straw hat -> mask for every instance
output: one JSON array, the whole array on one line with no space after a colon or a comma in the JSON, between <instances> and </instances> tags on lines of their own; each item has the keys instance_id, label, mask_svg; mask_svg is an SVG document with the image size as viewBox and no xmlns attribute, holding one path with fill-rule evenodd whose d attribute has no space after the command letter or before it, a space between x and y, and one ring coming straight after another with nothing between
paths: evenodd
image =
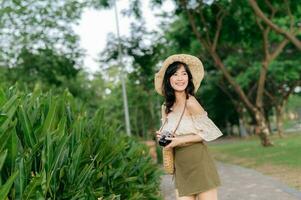
<instances>
[{"instance_id":1,"label":"straw hat","mask_svg":"<svg viewBox=\"0 0 301 200\"><path fill-rule=\"evenodd\" d=\"M192 75L192 80L195 88L194 92L196 92L197 91L204 76L204 70L202 62L196 57L191 55L185 54L177 54L169 56L165 61L164 61L160 70L155 75L155 88L158 93L163 96L163 81L165 72L169 65L175 62L181 62L186 64L189 68Z\"/></svg>"}]
</instances>

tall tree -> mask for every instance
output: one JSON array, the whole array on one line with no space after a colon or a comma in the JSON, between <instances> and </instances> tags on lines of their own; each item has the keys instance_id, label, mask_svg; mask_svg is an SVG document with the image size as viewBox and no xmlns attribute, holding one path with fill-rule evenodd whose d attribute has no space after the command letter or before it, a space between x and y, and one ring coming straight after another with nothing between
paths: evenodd
<instances>
[{"instance_id":1,"label":"tall tree","mask_svg":"<svg viewBox=\"0 0 301 200\"><path fill-rule=\"evenodd\" d=\"M75 78L79 70L75 68L75 63L73 60L69 59L63 55L59 55L51 49L38 49L36 54L27 49L23 48L18 56L16 65L12 68L10 68L7 75L13 82L20 81L25 82L33 87L35 82L40 81L47 85L61 86L66 80L70 80Z\"/></svg>"},{"instance_id":2,"label":"tall tree","mask_svg":"<svg viewBox=\"0 0 301 200\"><path fill-rule=\"evenodd\" d=\"M185 52L200 56L201 60L211 64L216 67L216 71L215 76L220 76L220 80L227 80L220 82L220 88L234 100L233 104L239 106L237 112L244 116L244 107L246 107L252 118L256 123L256 129L263 145L268 146L272 145L268 136L270 134L268 118L270 105L266 104L265 98L267 85L266 81L270 66L276 61L281 62L278 58L285 51L295 51L289 43L289 40L276 32L272 32L270 27L260 21L249 6L239 1L215 1L210 6L200 1L190 1L183 0L179 1L174 1L176 8L175 12L170 15L162 14L166 17L172 18L174 22L165 24L163 28L164 37L156 37L156 41L162 40L160 46L162 48L152 55L158 55L159 60L173 53ZM287 21L285 6L282 9L274 10L266 6L267 11L276 22ZM144 53L138 49L144 49L138 46L134 52ZM155 3L161 4L163 1L154 0ZM281 1L276 3L281 6ZM282 87L287 83L282 82ZM294 71L298 73L297 67ZM293 15L298 16L294 12Z\"/></svg>"},{"instance_id":3,"label":"tall tree","mask_svg":"<svg viewBox=\"0 0 301 200\"><path fill-rule=\"evenodd\" d=\"M283 116L284 108L287 103L289 98L292 94L296 93L296 88L301 86L301 59L299 59L299 52L292 52L288 51L283 55L281 57L281 61L275 61L271 64L270 68L270 72L267 76L267 82L269 83L266 87L264 92L266 97L266 102L270 103L274 107L276 119L276 124L278 135L283 138Z\"/></svg>"},{"instance_id":4,"label":"tall tree","mask_svg":"<svg viewBox=\"0 0 301 200\"><path fill-rule=\"evenodd\" d=\"M300 22L296 21L296 19L300 19L301 14L300 11L300 2L287 0L283 1L276 6L273 5L269 0L265 0L264 2L265 6L266 6L274 12L281 7L284 7L286 10L286 14L288 17L287 24L281 24L280 27L277 23L273 22L273 15L269 17L268 17L260 7L256 1L257 0L248 0L249 4L252 8L257 17L261 19L264 23L276 32L282 35L290 41L300 50L301 50L301 43L300 39L297 38L301 36L301 29ZM292 9L294 11L296 12L292 12Z\"/></svg>"},{"instance_id":5,"label":"tall tree","mask_svg":"<svg viewBox=\"0 0 301 200\"><path fill-rule=\"evenodd\" d=\"M256 28L256 21L248 16L252 16L252 11L238 1L233 2L223 1L213 2L213 4L209 6L203 3L202 1L196 2L182 0L175 2L177 15L182 18L186 16L190 24L192 31L202 47L210 55L218 70L220 70L226 79L230 84L236 93L257 122L257 131L264 146L269 146L272 144L268 139L269 132L263 107L263 93L265 85L265 80L268 67L273 60L280 54L288 43L288 39L282 39L278 36L274 34L269 34L271 28L263 26L257 19L257 26ZM258 32L249 38L243 37L244 42L254 42L258 45L258 41L262 41L263 45L263 60L260 72L258 76L257 90L256 95L256 100L254 101L247 96L246 93L237 82L231 72L228 66L226 66L224 61L229 55L227 51L227 46L236 44L242 41L234 35L241 35L239 32L247 33L239 29L246 29L254 34L254 30L250 30L250 26ZM233 22L238 21L241 23L244 19L247 23L251 23L251 25L237 27ZM285 20L285 17L277 15L278 20ZM262 32L262 39L259 40L258 30ZM275 11L271 10L271 16L275 15ZM262 58L258 55L257 60ZM234 28L240 28L237 30ZM227 41L224 39L230 39Z\"/></svg>"},{"instance_id":6,"label":"tall tree","mask_svg":"<svg viewBox=\"0 0 301 200\"><path fill-rule=\"evenodd\" d=\"M85 5L82 1L65 1L55 0L51 1L45 0L38 1L24 0L2 0L0 8L0 25L1 29L0 36L0 46L2 57L0 62L5 64L8 67L13 67L22 48L31 49L46 48L51 49L55 49L56 52L64 53L65 55L79 63L82 54L78 44L78 37L73 31L72 26L80 19L81 13Z\"/></svg>"},{"instance_id":7,"label":"tall tree","mask_svg":"<svg viewBox=\"0 0 301 200\"><path fill-rule=\"evenodd\" d=\"M194 5L194 8L191 8L187 1L183 0L178 3L178 7L181 11L181 14L186 14L190 23L191 28L197 39L204 48L209 54L212 58L218 70L222 72L226 79L231 85L234 89L237 94L248 109L254 114L258 127L260 131L259 135L261 139L264 146L272 145L268 138L269 133L265 119L264 115L260 109L260 106L254 105L247 96L240 86L235 80L231 73L224 64L222 56L218 49L218 45L221 35L225 31L221 32L224 25L224 20L227 15L231 10L229 9L226 10L227 3L223 2L215 2L210 6L205 5L201 2ZM261 103L261 101L257 101L257 103ZM228 6L232 6L229 3Z\"/></svg>"},{"instance_id":8,"label":"tall tree","mask_svg":"<svg viewBox=\"0 0 301 200\"><path fill-rule=\"evenodd\" d=\"M154 110L160 110L160 106L158 103L158 99L154 92L153 82L155 70L155 66L158 62L159 59L157 53L161 47L160 48L160 43L150 45L144 40L146 36L152 36L152 34L146 31L144 26L140 23L132 24L130 37L124 37L121 39L122 53L124 62L124 64L129 70L127 73L127 82L128 94L129 108L131 115L131 127L133 127L133 134L148 138L153 136L148 133L155 133L154 128L157 126L159 117ZM101 66L103 71L105 65L109 65L107 70L116 70L116 65L118 58L118 44L116 38L111 35L108 41L106 49L100 53ZM117 94L120 93L115 90L119 88L114 88L114 92ZM115 85L119 85L119 81ZM116 94L110 94L114 96Z\"/></svg>"}]
</instances>

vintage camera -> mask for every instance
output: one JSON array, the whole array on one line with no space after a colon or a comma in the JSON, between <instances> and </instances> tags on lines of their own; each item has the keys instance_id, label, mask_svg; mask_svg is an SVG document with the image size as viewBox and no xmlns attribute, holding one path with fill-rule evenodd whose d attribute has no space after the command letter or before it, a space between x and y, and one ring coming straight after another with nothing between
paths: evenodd
<instances>
[{"instance_id":1,"label":"vintage camera","mask_svg":"<svg viewBox=\"0 0 301 200\"><path fill-rule=\"evenodd\" d=\"M159 140L159 145L164 147L168 145L170 142L171 144L171 140L167 140L166 137L173 137L171 132L164 130L161 134L161 138Z\"/></svg>"}]
</instances>

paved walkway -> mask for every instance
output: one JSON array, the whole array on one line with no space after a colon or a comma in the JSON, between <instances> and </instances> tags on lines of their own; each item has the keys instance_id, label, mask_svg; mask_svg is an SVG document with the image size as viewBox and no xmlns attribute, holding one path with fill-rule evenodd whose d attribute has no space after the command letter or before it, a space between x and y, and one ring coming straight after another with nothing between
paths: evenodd
<instances>
[{"instance_id":1,"label":"paved walkway","mask_svg":"<svg viewBox=\"0 0 301 200\"><path fill-rule=\"evenodd\" d=\"M221 180L222 186L218 188L218 199L221 200L301 200L301 191L291 188L284 184L273 178L251 169L245 168L235 165L228 164L217 162L216 163ZM161 183L161 190L163 194L165 200L176 200L174 186L174 182L172 182L172 176L168 175L163 175Z\"/></svg>"}]
</instances>

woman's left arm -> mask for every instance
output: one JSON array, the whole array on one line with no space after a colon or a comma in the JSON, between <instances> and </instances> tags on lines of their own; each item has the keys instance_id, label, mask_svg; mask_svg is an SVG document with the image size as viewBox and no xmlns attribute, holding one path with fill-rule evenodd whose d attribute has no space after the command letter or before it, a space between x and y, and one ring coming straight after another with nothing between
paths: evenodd
<instances>
[{"instance_id":1,"label":"woman's left arm","mask_svg":"<svg viewBox=\"0 0 301 200\"><path fill-rule=\"evenodd\" d=\"M195 134L189 134L185 135L177 136L173 138L166 138L166 139L171 140L173 141L164 148L172 148L174 147L183 145L187 143L194 142L199 142L203 140L202 138Z\"/></svg>"}]
</instances>

